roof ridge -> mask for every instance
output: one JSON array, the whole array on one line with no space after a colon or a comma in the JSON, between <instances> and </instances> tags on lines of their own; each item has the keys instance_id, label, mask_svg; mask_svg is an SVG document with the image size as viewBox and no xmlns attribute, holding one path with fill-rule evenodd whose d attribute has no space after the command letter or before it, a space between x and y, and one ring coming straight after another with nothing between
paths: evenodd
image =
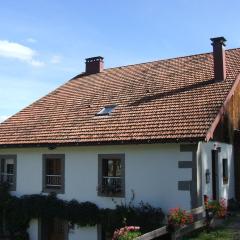
<instances>
[{"instance_id":1,"label":"roof ridge","mask_svg":"<svg viewBox=\"0 0 240 240\"><path fill-rule=\"evenodd\" d=\"M207 52L203 53L193 54L183 56L167 58L166 59L162 59L150 61L140 63L125 65L114 67L112 67L104 69L105 70L103 71L108 70L116 69L121 68L119 69L132 66L134 66L148 64L159 62L174 60L178 59L187 58L203 55L208 55L213 53L211 52ZM230 48L232 49L227 49L224 51L230 51L239 49L240 51L240 48Z\"/></svg>"}]
</instances>

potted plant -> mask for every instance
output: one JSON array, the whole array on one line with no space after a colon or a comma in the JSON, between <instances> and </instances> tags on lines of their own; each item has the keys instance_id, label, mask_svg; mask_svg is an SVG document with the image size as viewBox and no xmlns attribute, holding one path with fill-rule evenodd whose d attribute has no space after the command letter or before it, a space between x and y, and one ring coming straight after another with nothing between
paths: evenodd
<instances>
[{"instance_id":1,"label":"potted plant","mask_svg":"<svg viewBox=\"0 0 240 240\"><path fill-rule=\"evenodd\" d=\"M221 219L226 217L227 211L227 209L226 200L222 198L221 200L209 200L208 196L206 195L204 195L204 201L206 213L206 223L208 231L209 231L210 228L214 228L218 223L220 220L220 222L222 221Z\"/></svg>"},{"instance_id":2,"label":"potted plant","mask_svg":"<svg viewBox=\"0 0 240 240\"><path fill-rule=\"evenodd\" d=\"M193 218L192 214L188 213L187 211L180 208L172 208L174 209L170 209L170 211L168 215L168 229L171 231L175 231L184 226L189 224L193 223Z\"/></svg>"},{"instance_id":3,"label":"potted plant","mask_svg":"<svg viewBox=\"0 0 240 240\"><path fill-rule=\"evenodd\" d=\"M226 216L227 212L226 200L222 198L222 199L218 201L219 200L209 200L205 202L205 207L208 212L214 217L220 218L224 218Z\"/></svg>"}]
</instances>

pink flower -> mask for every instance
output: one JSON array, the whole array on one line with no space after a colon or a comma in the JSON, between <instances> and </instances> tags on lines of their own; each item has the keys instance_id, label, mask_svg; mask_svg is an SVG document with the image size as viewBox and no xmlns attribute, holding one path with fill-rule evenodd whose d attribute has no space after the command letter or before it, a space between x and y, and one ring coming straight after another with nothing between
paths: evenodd
<instances>
[{"instance_id":1,"label":"pink flower","mask_svg":"<svg viewBox=\"0 0 240 240\"><path fill-rule=\"evenodd\" d=\"M118 229L115 230L113 235L112 240L117 240L121 237L126 236L124 237L128 236L129 231L130 232L132 232L140 230L140 227L138 226L125 226L125 227Z\"/></svg>"},{"instance_id":2,"label":"pink flower","mask_svg":"<svg viewBox=\"0 0 240 240\"><path fill-rule=\"evenodd\" d=\"M128 225L127 230L131 231L135 231L140 230L140 227L136 226L129 226Z\"/></svg>"}]
</instances>

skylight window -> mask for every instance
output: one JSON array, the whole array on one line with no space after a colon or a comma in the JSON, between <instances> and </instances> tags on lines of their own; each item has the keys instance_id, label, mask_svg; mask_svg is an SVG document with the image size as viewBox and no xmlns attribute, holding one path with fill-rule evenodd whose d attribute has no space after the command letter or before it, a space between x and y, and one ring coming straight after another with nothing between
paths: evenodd
<instances>
[{"instance_id":1,"label":"skylight window","mask_svg":"<svg viewBox=\"0 0 240 240\"><path fill-rule=\"evenodd\" d=\"M96 116L103 116L110 115L116 106L117 105L110 105L103 107L97 114L96 112Z\"/></svg>"}]
</instances>

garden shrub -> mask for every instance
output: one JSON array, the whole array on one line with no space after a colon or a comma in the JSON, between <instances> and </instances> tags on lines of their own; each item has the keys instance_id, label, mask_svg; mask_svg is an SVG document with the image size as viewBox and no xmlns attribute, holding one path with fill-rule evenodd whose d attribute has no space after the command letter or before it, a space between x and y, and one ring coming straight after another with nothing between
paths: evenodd
<instances>
[{"instance_id":1,"label":"garden shrub","mask_svg":"<svg viewBox=\"0 0 240 240\"><path fill-rule=\"evenodd\" d=\"M99 209L96 204L89 202L79 202L75 200L67 201L57 198L56 194L45 195L41 194L26 195L19 197L9 195L8 186L4 184L0 184L0 223L5 222L6 227L5 232L16 238L16 236L26 236L24 237L18 237L23 240L27 240L27 236L26 232L29 226L30 219L41 219L45 221L50 221L55 218L56 218L68 221L72 225L76 224L79 226L92 226L97 224L101 224L104 230L113 233L116 228L121 228L125 222L129 225L133 225L140 226L142 232L146 232L152 230L161 226L164 218L164 215L161 208L155 208L148 204L142 202L137 206L133 206L131 203L127 205L127 204L116 205L116 209ZM3 229L1 229L0 236L3 232Z\"/></svg>"}]
</instances>

